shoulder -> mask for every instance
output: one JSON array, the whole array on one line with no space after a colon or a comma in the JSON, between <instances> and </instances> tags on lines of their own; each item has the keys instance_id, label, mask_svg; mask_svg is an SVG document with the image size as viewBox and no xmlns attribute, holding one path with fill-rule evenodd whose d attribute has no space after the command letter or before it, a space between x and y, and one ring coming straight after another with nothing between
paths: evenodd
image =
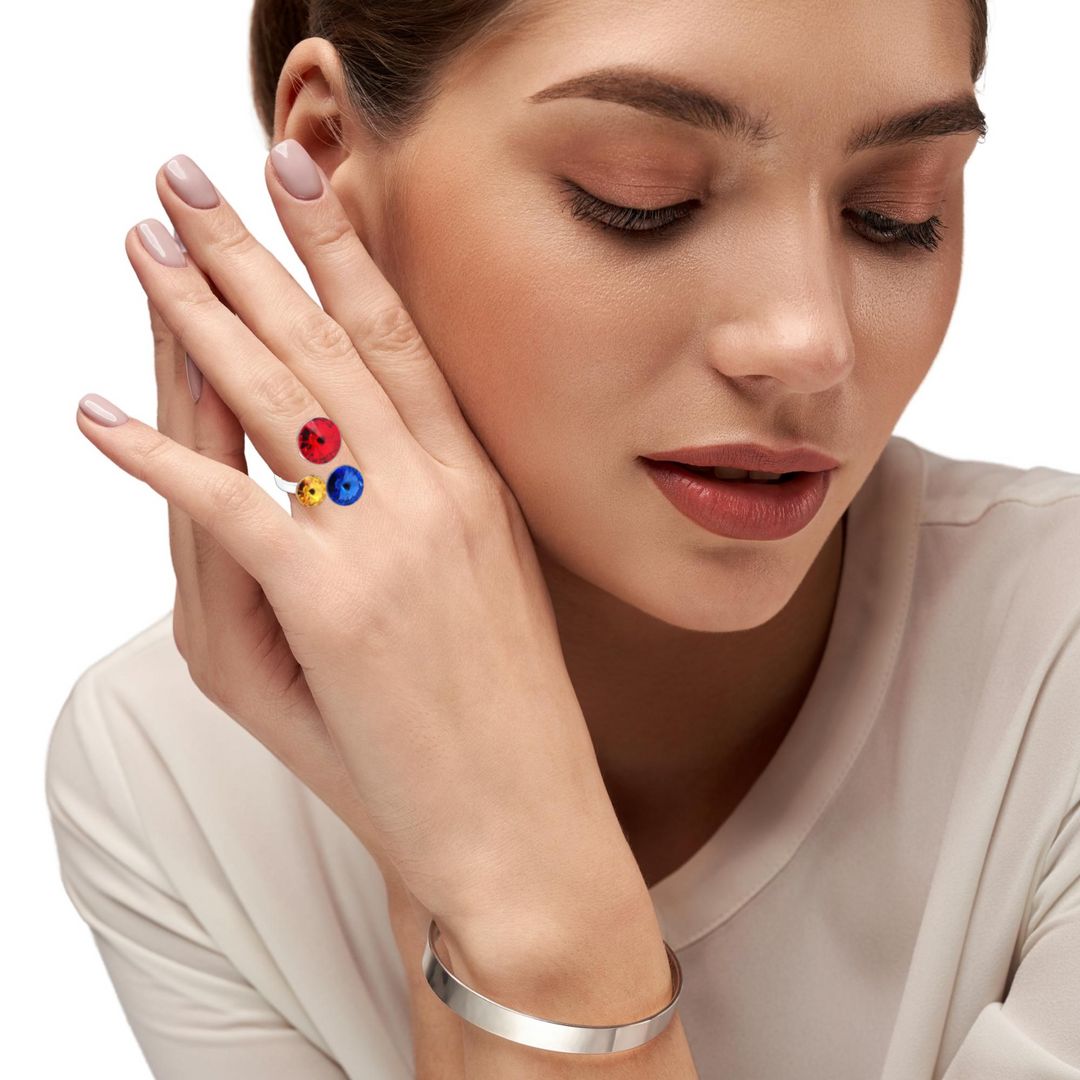
<instances>
[{"instance_id":1,"label":"shoulder","mask_svg":"<svg viewBox=\"0 0 1080 1080\"><path fill-rule=\"evenodd\" d=\"M54 722L47 749L45 784L51 810L88 820L94 813L125 819L164 855L169 847L178 851L231 831L240 834L250 826L253 805L274 805L295 815L299 803L320 801L263 745L198 689L175 645L171 611L89 665L76 678Z\"/></svg>"},{"instance_id":2,"label":"shoulder","mask_svg":"<svg viewBox=\"0 0 1080 1080\"><path fill-rule=\"evenodd\" d=\"M1046 466L1021 467L993 461L952 458L909 443L908 460L923 470L910 624L919 642L918 659L941 700L954 700L974 721L971 738L985 738L981 762L1012 752L1029 760L1032 797L1052 803L1062 798L1061 785L1074 790L1080 770L1080 547L1080 474Z\"/></svg>"},{"instance_id":3,"label":"shoulder","mask_svg":"<svg viewBox=\"0 0 1080 1080\"><path fill-rule=\"evenodd\" d=\"M95 772L102 778L130 771L137 761L138 768L158 773L167 768L163 757L150 751L176 729L210 729L216 708L191 681L186 663L174 644L171 611L95 660L76 677L53 725L46 757L46 785L52 795L64 776Z\"/></svg>"},{"instance_id":4,"label":"shoulder","mask_svg":"<svg viewBox=\"0 0 1080 1080\"><path fill-rule=\"evenodd\" d=\"M911 443L923 461L924 479L921 525L963 528L981 524L990 517L1001 519L987 524L1014 531L1030 530L1033 524L1040 532L1050 525L1066 531L1080 524L1080 474L1048 466L1023 467L994 461L953 458Z\"/></svg>"},{"instance_id":5,"label":"shoulder","mask_svg":"<svg viewBox=\"0 0 1080 1080\"><path fill-rule=\"evenodd\" d=\"M149 697L161 703L177 703L175 691L190 682L185 663L176 648L172 632L172 615L171 611L96 659L77 676L62 707L61 713L64 717L94 714L107 701L110 706L130 714L136 711L138 704Z\"/></svg>"},{"instance_id":6,"label":"shoulder","mask_svg":"<svg viewBox=\"0 0 1080 1080\"><path fill-rule=\"evenodd\" d=\"M1080 619L1080 474L1048 466L1023 467L993 461L952 458L910 443L917 450L923 471L922 497L919 517L920 555L945 588L953 584L972 595L972 603L1006 600L1015 620L1025 612L1040 614L1044 636L1061 636Z\"/></svg>"},{"instance_id":7,"label":"shoulder","mask_svg":"<svg viewBox=\"0 0 1080 1080\"><path fill-rule=\"evenodd\" d=\"M45 790L63 860L92 844L94 872L100 874L116 860L160 867L173 892L208 918L220 918L222 905L229 908L228 918L243 918L244 906L278 905L281 924L294 928L303 906L328 908L320 913L326 927L333 927L343 906L351 910L359 940L370 941L372 912L382 913L386 896L378 867L347 825L255 737L209 699L195 685L173 639L172 611L90 665L75 681L55 721L46 754ZM312 885L316 893L281 892L280 881L295 879ZM324 866L335 866L333 887L320 883Z\"/></svg>"},{"instance_id":8,"label":"shoulder","mask_svg":"<svg viewBox=\"0 0 1080 1080\"><path fill-rule=\"evenodd\" d=\"M75 908L93 930L133 1026L155 1061L170 1064L172 1074L248 1075L241 1058L259 1075L279 1075L270 1061L291 1060L295 1075L340 1075L326 1060L340 1051L388 1076L410 1058L408 987L398 957L380 870L348 827L265 747L199 691L174 643L171 612L96 660L76 678L54 724L47 753L45 786L62 883ZM221 1024L222 1012L246 1018L229 1039ZM348 1036L328 1040L326 1030Z\"/></svg>"},{"instance_id":9,"label":"shoulder","mask_svg":"<svg viewBox=\"0 0 1080 1080\"><path fill-rule=\"evenodd\" d=\"M53 724L46 753L46 793L55 813L58 801L79 798L84 806L95 790L100 800L120 805L116 744L149 715L147 686L158 685L165 691L159 700L176 706L179 696L164 689L169 678L180 682L170 651L181 661L172 638L170 612L94 661L76 677Z\"/></svg>"}]
</instances>

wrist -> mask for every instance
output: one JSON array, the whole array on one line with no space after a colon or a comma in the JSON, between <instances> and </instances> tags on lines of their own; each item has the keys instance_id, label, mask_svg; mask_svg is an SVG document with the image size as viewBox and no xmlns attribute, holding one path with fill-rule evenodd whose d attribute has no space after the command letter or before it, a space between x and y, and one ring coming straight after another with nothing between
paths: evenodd
<instances>
[{"instance_id":1,"label":"wrist","mask_svg":"<svg viewBox=\"0 0 1080 1080\"><path fill-rule=\"evenodd\" d=\"M550 1020L581 1025L627 1024L659 1011L671 1000L672 986L671 970L658 920L644 884L638 875L639 886L614 879L605 903L556 904L537 902L531 907L493 910L487 920L478 917L446 927L438 916L434 917L441 934L437 949L449 970L466 985L504 1006Z\"/></svg>"}]
</instances>

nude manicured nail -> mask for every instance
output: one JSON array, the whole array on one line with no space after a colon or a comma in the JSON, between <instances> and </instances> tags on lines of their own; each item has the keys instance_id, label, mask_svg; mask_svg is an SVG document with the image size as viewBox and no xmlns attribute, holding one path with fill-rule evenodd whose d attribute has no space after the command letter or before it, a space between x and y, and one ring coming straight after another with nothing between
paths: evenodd
<instances>
[{"instance_id":1,"label":"nude manicured nail","mask_svg":"<svg viewBox=\"0 0 1080 1080\"><path fill-rule=\"evenodd\" d=\"M188 354L185 354L185 361L186 373L188 385L193 401L198 401L201 394L203 383L203 374Z\"/></svg>"},{"instance_id":2,"label":"nude manicured nail","mask_svg":"<svg viewBox=\"0 0 1080 1080\"><path fill-rule=\"evenodd\" d=\"M176 155L164 165L166 179L174 192L190 206L203 209L212 208L219 204L220 198L213 184L191 158L185 155Z\"/></svg>"},{"instance_id":3,"label":"nude manicured nail","mask_svg":"<svg viewBox=\"0 0 1080 1080\"><path fill-rule=\"evenodd\" d=\"M185 257L170 233L163 224L155 219L147 219L137 225L138 234L144 246L155 259L164 265L174 267L182 267L187 265Z\"/></svg>"},{"instance_id":4,"label":"nude manicured nail","mask_svg":"<svg viewBox=\"0 0 1080 1080\"><path fill-rule=\"evenodd\" d=\"M270 156L276 174L287 191L295 197L304 200L312 199L320 195L323 190L322 179L315 163L301 144L296 139L286 139L273 147Z\"/></svg>"},{"instance_id":5,"label":"nude manicured nail","mask_svg":"<svg viewBox=\"0 0 1080 1080\"><path fill-rule=\"evenodd\" d=\"M126 422L129 418L121 409L100 395L91 393L83 397L79 403L79 407L82 412L95 422L105 426L118 426Z\"/></svg>"}]
</instances>

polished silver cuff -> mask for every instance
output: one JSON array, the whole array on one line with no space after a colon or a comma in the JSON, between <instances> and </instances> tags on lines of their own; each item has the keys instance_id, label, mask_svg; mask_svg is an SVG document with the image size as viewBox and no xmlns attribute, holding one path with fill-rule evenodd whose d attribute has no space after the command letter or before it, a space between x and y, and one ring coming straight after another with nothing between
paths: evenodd
<instances>
[{"instance_id":1,"label":"polished silver cuff","mask_svg":"<svg viewBox=\"0 0 1080 1080\"><path fill-rule=\"evenodd\" d=\"M671 1021L682 990L682 973L677 957L664 941L672 976L672 1000L660 1011L636 1022L613 1026L582 1026L547 1020L503 1006L470 988L453 975L441 960L435 947L441 932L432 918L422 960L422 970L428 984L438 997L462 1018L487 1031L517 1043L559 1052L592 1054L617 1052L640 1046L661 1033Z\"/></svg>"}]
</instances>

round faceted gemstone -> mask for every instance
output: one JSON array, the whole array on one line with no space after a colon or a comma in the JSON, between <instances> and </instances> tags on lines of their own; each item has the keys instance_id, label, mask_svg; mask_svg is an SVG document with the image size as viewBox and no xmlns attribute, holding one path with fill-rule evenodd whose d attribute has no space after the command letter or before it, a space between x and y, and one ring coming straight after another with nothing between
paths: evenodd
<instances>
[{"instance_id":1,"label":"round faceted gemstone","mask_svg":"<svg viewBox=\"0 0 1080 1080\"><path fill-rule=\"evenodd\" d=\"M306 460L319 464L328 462L338 453L341 443L341 437L337 425L326 417L317 417L305 423L298 436L298 444L301 453Z\"/></svg>"},{"instance_id":2,"label":"round faceted gemstone","mask_svg":"<svg viewBox=\"0 0 1080 1080\"><path fill-rule=\"evenodd\" d=\"M296 495L300 502L307 506L315 506L322 502L327 492L327 485L319 476L306 476L297 483Z\"/></svg>"},{"instance_id":3,"label":"round faceted gemstone","mask_svg":"<svg viewBox=\"0 0 1080 1080\"><path fill-rule=\"evenodd\" d=\"M327 481L327 492L332 501L340 505L351 505L361 496L364 485L362 474L355 468L349 465L342 465L333 471Z\"/></svg>"}]
</instances>

